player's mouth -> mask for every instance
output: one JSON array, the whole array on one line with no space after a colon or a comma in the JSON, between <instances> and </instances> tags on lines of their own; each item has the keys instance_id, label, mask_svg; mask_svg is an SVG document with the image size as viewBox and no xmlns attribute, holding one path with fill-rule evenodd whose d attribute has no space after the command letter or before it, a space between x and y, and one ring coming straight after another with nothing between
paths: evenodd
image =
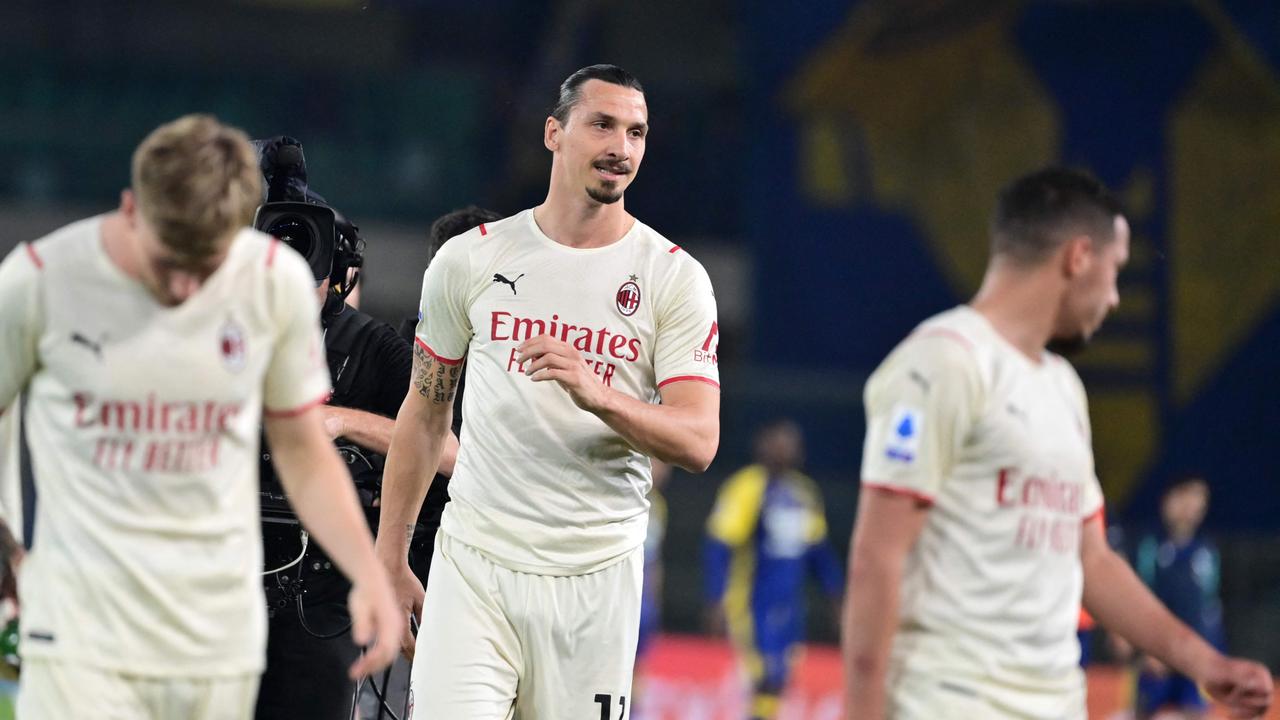
<instances>
[{"instance_id":1,"label":"player's mouth","mask_svg":"<svg viewBox=\"0 0 1280 720\"><path fill-rule=\"evenodd\" d=\"M610 182L616 182L622 180L630 171L628 166L624 165L614 165L603 163L597 163L593 165L596 176L603 180Z\"/></svg>"}]
</instances>

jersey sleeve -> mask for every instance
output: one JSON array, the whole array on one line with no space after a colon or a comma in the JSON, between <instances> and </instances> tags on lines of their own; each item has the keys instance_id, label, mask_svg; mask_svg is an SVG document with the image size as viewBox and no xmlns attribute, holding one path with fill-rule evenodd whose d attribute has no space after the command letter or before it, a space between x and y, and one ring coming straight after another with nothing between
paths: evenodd
<instances>
[{"instance_id":1,"label":"jersey sleeve","mask_svg":"<svg viewBox=\"0 0 1280 720\"><path fill-rule=\"evenodd\" d=\"M277 332L264 382L264 413L270 417L285 417L296 414L326 400L331 392L331 388L320 328L320 312L309 268L297 253L281 243L270 277L270 290L273 294L273 310L277 325Z\"/></svg>"},{"instance_id":2,"label":"jersey sleeve","mask_svg":"<svg viewBox=\"0 0 1280 720\"><path fill-rule=\"evenodd\" d=\"M922 501L932 503L950 472L972 426L979 413L982 393L980 378L972 351L962 343L946 337L927 336L909 339L892 353L868 380L864 395L867 428L863 450L862 481L864 486L876 487L912 496Z\"/></svg>"},{"instance_id":3,"label":"jersey sleeve","mask_svg":"<svg viewBox=\"0 0 1280 720\"><path fill-rule=\"evenodd\" d=\"M468 250L464 238L456 238L442 246L424 273L423 286L419 308L419 319L415 334L415 343L439 361L450 365L460 363L466 354L473 332L468 310L468 285L470 274Z\"/></svg>"},{"instance_id":4,"label":"jersey sleeve","mask_svg":"<svg viewBox=\"0 0 1280 720\"><path fill-rule=\"evenodd\" d=\"M42 313L39 288L41 265L36 248L27 244L20 244L0 264L0 330L0 412L9 407L26 385L38 365L38 347L41 331Z\"/></svg>"},{"instance_id":5,"label":"jersey sleeve","mask_svg":"<svg viewBox=\"0 0 1280 720\"><path fill-rule=\"evenodd\" d=\"M718 360L719 329L714 291L705 270L699 264L693 263L688 278L664 302L657 316L655 346L655 378L659 389L672 383L691 380L703 382L719 387Z\"/></svg>"}]
</instances>

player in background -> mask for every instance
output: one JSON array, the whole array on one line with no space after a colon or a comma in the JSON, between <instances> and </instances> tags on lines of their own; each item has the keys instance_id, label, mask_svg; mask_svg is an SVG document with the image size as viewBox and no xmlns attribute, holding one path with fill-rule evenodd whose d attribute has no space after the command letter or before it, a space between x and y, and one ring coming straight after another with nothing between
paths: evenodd
<instances>
[{"instance_id":1,"label":"player in background","mask_svg":"<svg viewBox=\"0 0 1280 720\"><path fill-rule=\"evenodd\" d=\"M926 320L888 356L866 384L867 429L844 629L847 713L858 720L976 718L1085 718L1085 691L1075 633L1081 601L1101 625L1196 681L1239 718L1262 714L1273 697L1271 675L1258 663L1225 657L1168 611L1105 541L1102 496L1094 471L1085 390L1070 364L1045 346L1078 347L1090 337L1119 302L1116 279L1129 254L1129 226L1116 201L1096 179L1074 170L1048 169L1017 179L1002 192L991 226L992 254L983 284L972 302Z\"/></svg>"},{"instance_id":2,"label":"player in background","mask_svg":"<svg viewBox=\"0 0 1280 720\"><path fill-rule=\"evenodd\" d=\"M648 526L649 456L698 472L706 470L719 444L719 397L715 300L705 270L685 252L625 211L622 195L642 164L649 114L639 81L619 67L599 64L577 71L562 84L557 106L544 125L543 144L552 153L549 189L544 204L500 221L484 224L446 243L425 273L413 383L398 416L384 481L377 552L393 576L405 612L422 612L411 687L417 718L509 718L535 718L620 717L627 713L639 625L644 537ZM406 563L406 546L449 426L454 394L466 361L466 416L426 595Z\"/></svg>"},{"instance_id":3,"label":"player in background","mask_svg":"<svg viewBox=\"0 0 1280 720\"><path fill-rule=\"evenodd\" d=\"M294 251L246 227L262 197L257 159L243 133L197 114L159 127L134 153L131 182L116 211L75 223L14 250L0 265L0 408L26 393L26 427L39 497L35 538L20 575L22 676L18 712L24 718L249 718L264 660L265 626L257 476L259 425L265 423L279 472L301 519L356 586L349 597L357 642L374 644L350 669L353 677L387 665L403 624L372 546L348 473L325 433L317 407L330 392L319 343L318 310L307 265Z\"/></svg>"},{"instance_id":4,"label":"player in background","mask_svg":"<svg viewBox=\"0 0 1280 720\"><path fill-rule=\"evenodd\" d=\"M1135 570L1150 589L1177 617L1218 648L1225 645L1222 606L1219 595L1220 561L1216 547L1198 533L1208 508L1209 488L1206 480L1197 474L1177 478L1165 491L1159 507L1164 531L1144 536L1138 544L1134 560ZM1147 655L1140 659L1140 669L1136 680L1134 713L1137 720L1152 719L1162 707L1172 706L1185 720L1197 720L1207 716L1208 704L1193 679L1175 672L1155 657Z\"/></svg>"},{"instance_id":5,"label":"player in background","mask_svg":"<svg viewBox=\"0 0 1280 720\"><path fill-rule=\"evenodd\" d=\"M825 514L819 485L799 470L803 463L803 439L799 426L787 419L761 427L755 441L756 463L739 470L722 484L707 526L705 549L705 593L709 630L718 636L727 631L748 672L752 691L750 718L764 720L775 718L805 629L805 579L813 574L830 600L834 619L839 623L843 573L828 540Z\"/></svg>"}]
</instances>

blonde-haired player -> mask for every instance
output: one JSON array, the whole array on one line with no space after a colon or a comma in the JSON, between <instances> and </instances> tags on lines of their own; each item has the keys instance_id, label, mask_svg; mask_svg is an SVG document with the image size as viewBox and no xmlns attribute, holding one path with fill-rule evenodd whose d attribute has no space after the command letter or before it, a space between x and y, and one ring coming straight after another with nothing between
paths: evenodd
<instances>
[{"instance_id":1,"label":"blonde-haired player","mask_svg":"<svg viewBox=\"0 0 1280 720\"><path fill-rule=\"evenodd\" d=\"M1118 302L1117 275L1129 255L1129 227L1115 200L1098 181L1074 170L1049 169L1018 179L1002 193L992 226L992 256L983 285L972 302L926 320L888 356L866 385L867 432L863 455L862 486L852 552L844 641L849 717L864 720L1045 718L1084 720L1085 694L1075 630L1081 602L1101 624L1198 682L1240 718L1264 712L1273 694L1270 675L1260 664L1224 657L1165 610L1103 538L1103 496L1094 472L1084 387L1069 363L1045 346L1078 346L1088 339Z\"/></svg>"},{"instance_id":2,"label":"blonde-haired player","mask_svg":"<svg viewBox=\"0 0 1280 720\"><path fill-rule=\"evenodd\" d=\"M262 197L257 160L244 133L197 114L157 128L135 150L131 183L115 212L82 220L14 250L0 266L0 409L26 392L25 422L39 497L33 546L20 576L22 677L17 715L26 718L181 718L238 720L250 716L264 659L265 627L257 479L259 425L264 423L281 478L302 520L355 584L350 600L357 640L374 646L351 670L360 675L386 665L393 655L402 624L344 466L325 433L317 407L329 394L310 273L304 261L281 243L246 227Z\"/></svg>"}]
</instances>

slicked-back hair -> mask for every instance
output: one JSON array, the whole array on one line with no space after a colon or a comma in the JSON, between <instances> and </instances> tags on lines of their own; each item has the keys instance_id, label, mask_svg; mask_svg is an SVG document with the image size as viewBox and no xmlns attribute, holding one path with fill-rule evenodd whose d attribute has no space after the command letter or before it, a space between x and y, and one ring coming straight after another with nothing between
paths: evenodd
<instances>
[{"instance_id":1,"label":"slicked-back hair","mask_svg":"<svg viewBox=\"0 0 1280 720\"><path fill-rule=\"evenodd\" d=\"M632 89L644 94L644 90L637 78L623 68L610 64L596 64L579 69L564 80L560 87L558 100L551 114L562 126L566 124L572 110L581 99L581 88L587 82L594 79Z\"/></svg>"},{"instance_id":2,"label":"slicked-back hair","mask_svg":"<svg viewBox=\"0 0 1280 720\"><path fill-rule=\"evenodd\" d=\"M484 223L492 222L500 219L504 216L494 211L472 205L448 213L438 218L433 222L429 231L429 260L434 258L444 244L451 238L462 234Z\"/></svg>"},{"instance_id":3,"label":"slicked-back hair","mask_svg":"<svg viewBox=\"0 0 1280 720\"><path fill-rule=\"evenodd\" d=\"M1072 236L1087 235L1097 246L1114 240L1115 218L1124 214L1121 204L1100 181L1087 172L1063 167L1050 167L1016 179L1001 191L991 223L991 255L1006 258L1023 265L1032 265L1043 261Z\"/></svg>"}]
</instances>

